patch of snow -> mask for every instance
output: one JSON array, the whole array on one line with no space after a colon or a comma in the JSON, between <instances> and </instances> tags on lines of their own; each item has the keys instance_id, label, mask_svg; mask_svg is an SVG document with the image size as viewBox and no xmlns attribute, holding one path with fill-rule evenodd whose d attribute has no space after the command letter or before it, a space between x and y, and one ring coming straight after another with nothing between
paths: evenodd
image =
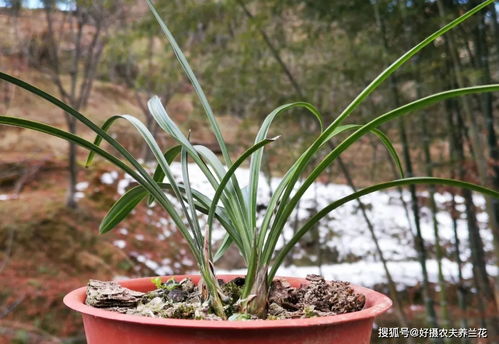
<instances>
[{"instance_id":1,"label":"patch of snow","mask_svg":"<svg viewBox=\"0 0 499 344\"><path fill-rule=\"evenodd\" d=\"M123 195L126 191L126 189L130 183L130 180L126 179L120 179L117 186L117 190L120 195Z\"/></svg>"},{"instance_id":2,"label":"patch of snow","mask_svg":"<svg viewBox=\"0 0 499 344\"><path fill-rule=\"evenodd\" d=\"M336 253L338 262L346 262L358 258L362 259L357 263L330 264L327 259L321 269L326 278L348 280L354 283L368 286L385 282L386 278L370 233L358 204L355 200L345 204L323 218L317 227L320 243L326 253L330 251ZM407 189L400 193L392 189L367 195L361 198L367 210L367 215L372 224L385 258L389 261L389 269L398 285L413 285L421 280L420 267L416 260L417 254L414 248L414 220L411 209L411 198ZM301 199L298 210L291 214L277 245L276 251L293 237L296 230L295 218L299 227L319 210L338 199L352 193L351 188L345 185L316 183L310 186ZM453 197L447 192L434 194L439 211L436 215L441 243L450 253L454 254L454 223L447 209ZM492 250L492 234L487 224L488 218L483 210L484 198L478 194L474 194L473 198L477 205L477 217L486 252ZM258 204L263 206L257 217L257 224L261 224L265 213L265 207L270 201L270 187L275 191L282 178L272 178L269 185L266 178L262 178L258 190ZM196 164L189 164L190 179L193 188L211 198L214 194L214 189ZM470 254L466 217L461 213L456 222L457 235L460 240L461 259L469 262ZM435 244L435 237L430 209L424 206L421 210L421 230L425 243L429 246ZM169 217L161 217L153 223L162 230L157 240L167 240L177 228ZM278 274L304 276L309 273L318 273L319 268L311 266L292 266L281 268ZM451 261L443 261L447 280L455 280L457 275L457 265ZM313 256L298 244L292 253L294 259L306 259L313 262ZM250 173L248 169L241 168L235 173L241 187L247 185ZM437 281L437 266L435 260L428 260L428 268L431 281ZM213 229L214 243L221 240L225 234L225 230L216 223ZM118 181L118 192L123 192L133 179L126 175ZM156 272L172 271L171 262L160 261ZM118 177L118 173L108 173L101 175L101 179L113 184ZM465 211L464 199L457 194L454 198L458 212ZM172 173L181 181L181 164L176 162L171 165ZM464 265L465 278L471 276L471 265ZM307 234L301 242L313 243L311 236ZM178 208L179 203L175 197L168 195L169 199ZM407 216L402 200L407 201L409 214ZM422 197L430 195L427 191L417 193ZM202 228L204 228L205 216L200 216ZM177 262L173 269L181 269L181 264ZM497 274L497 270L489 267L492 274ZM153 215L153 211L148 209L146 214Z\"/></svg>"},{"instance_id":3,"label":"patch of snow","mask_svg":"<svg viewBox=\"0 0 499 344\"><path fill-rule=\"evenodd\" d=\"M144 263L147 267L154 271L155 271L159 268L159 264L149 259L147 259Z\"/></svg>"},{"instance_id":4,"label":"patch of snow","mask_svg":"<svg viewBox=\"0 0 499 344\"><path fill-rule=\"evenodd\" d=\"M184 257L181 262L183 265L192 266L194 265L193 261L190 259L186 257Z\"/></svg>"},{"instance_id":5,"label":"patch of snow","mask_svg":"<svg viewBox=\"0 0 499 344\"><path fill-rule=\"evenodd\" d=\"M76 187L76 190L81 191L83 191L87 189L89 185L89 182L81 182L77 183L75 187Z\"/></svg>"},{"instance_id":6,"label":"patch of snow","mask_svg":"<svg viewBox=\"0 0 499 344\"><path fill-rule=\"evenodd\" d=\"M324 265L320 268L317 266L283 266L278 269L277 276L287 276L300 277L304 278L308 274L322 274L326 279L333 280L341 280L368 287L372 287L377 284L381 284L386 283L386 276L381 262L364 262ZM407 286L413 286L418 284L422 279L420 264L416 261L402 261L400 262L388 262L388 268L398 288L403 289ZM444 278L448 281L454 281L455 276L457 276L457 264L445 259L443 263ZM427 265L429 281L434 283L438 283L438 266L436 260L428 260ZM472 267L470 263L463 266L463 277L466 279L472 277ZM245 274L245 269L237 269L235 270L216 270L220 274ZM498 275L498 267L490 265L486 267L488 272L492 277Z\"/></svg>"},{"instance_id":7,"label":"patch of snow","mask_svg":"<svg viewBox=\"0 0 499 344\"><path fill-rule=\"evenodd\" d=\"M115 171L110 171L112 172L107 172L102 174L100 178L100 179L103 184L111 185L112 184L116 181L118 177L118 173Z\"/></svg>"},{"instance_id":8,"label":"patch of snow","mask_svg":"<svg viewBox=\"0 0 499 344\"><path fill-rule=\"evenodd\" d=\"M125 248L126 246L126 241L124 240L115 240L114 242L113 240L113 245L121 249Z\"/></svg>"},{"instance_id":9,"label":"patch of snow","mask_svg":"<svg viewBox=\"0 0 499 344\"><path fill-rule=\"evenodd\" d=\"M144 255L137 255L136 257L137 261L142 262L140 263L144 263L147 259Z\"/></svg>"},{"instance_id":10,"label":"patch of snow","mask_svg":"<svg viewBox=\"0 0 499 344\"><path fill-rule=\"evenodd\" d=\"M0 194L0 201L6 201L14 198L14 196L12 195L4 194Z\"/></svg>"}]
</instances>

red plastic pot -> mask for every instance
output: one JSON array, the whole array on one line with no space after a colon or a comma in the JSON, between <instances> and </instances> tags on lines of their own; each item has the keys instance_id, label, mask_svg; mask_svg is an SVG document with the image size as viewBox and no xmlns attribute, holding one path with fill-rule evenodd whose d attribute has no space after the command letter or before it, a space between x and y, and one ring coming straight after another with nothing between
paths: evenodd
<instances>
[{"instance_id":1,"label":"red plastic pot","mask_svg":"<svg viewBox=\"0 0 499 344\"><path fill-rule=\"evenodd\" d=\"M392 303L388 297L372 290L357 286L352 286L356 291L366 296L366 303L363 310L356 312L333 316L302 319L279 320L223 321L170 319L153 318L121 314L88 306L84 303L85 299L86 287L76 289L65 296L64 303L70 308L82 313L86 336L88 344L202 344L229 343L233 344L246 343L278 344L283 343L295 344L302 343L366 344L370 342L373 322L375 317L385 312L391 307ZM154 289L150 278L142 278L120 281L122 286L135 290L145 292ZM296 287L307 282L304 278L278 277L286 280ZM196 284L200 277L196 275L163 276L164 280L172 277L178 281L186 277L191 278ZM218 277L226 281L233 279L237 275L223 275Z\"/></svg>"}]
</instances>

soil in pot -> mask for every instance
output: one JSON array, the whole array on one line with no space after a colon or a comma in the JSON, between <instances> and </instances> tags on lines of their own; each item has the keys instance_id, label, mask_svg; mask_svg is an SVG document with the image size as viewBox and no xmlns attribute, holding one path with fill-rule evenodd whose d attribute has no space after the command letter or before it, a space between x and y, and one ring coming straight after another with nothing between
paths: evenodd
<instances>
[{"instance_id":1,"label":"soil in pot","mask_svg":"<svg viewBox=\"0 0 499 344\"><path fill-rule=\"evenodd\" d=\"M212 313L208 304L202 301L200 290L190 279L187 278L177 282L172 279L165 282L151 280L158 288L150 292L144 293L135 291L122 287L117 282L106 282L91 280L88 285L86 303L91 306L121 313L161 318L222 320ZM267 319L286 319L307 318L342 314L361 310L365 303L365 296L354 291L348 282L334 281L326 281L323 277L316 275L307 275L308 283L296 288L292 287L285 279L277 279L273 281L270 292ZM226 312L231 320L258 319L240 313L241 303L239 299L244 282L244 278L238 277L226 283L219 281L222 290L227 297L225 301Z\"/></svg>"}]
</instances>

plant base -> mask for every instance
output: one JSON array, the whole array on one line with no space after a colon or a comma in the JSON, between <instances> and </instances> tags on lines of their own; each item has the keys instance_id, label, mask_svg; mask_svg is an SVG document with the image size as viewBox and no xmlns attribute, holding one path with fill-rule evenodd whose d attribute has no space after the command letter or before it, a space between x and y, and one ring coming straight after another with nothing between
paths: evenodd
<instances>
[{"instance_id":1,"label":"plant base","mask_svg":"<svg viewBox=\"0 0 499 344\"><path fill-rule=\"evenodd\" d=\"M356 312L338 315L305 319L238 321L221 321L166 319L144 317L115 313L85 305L85 287L76 290L65 296L64 302L67 306L82 313L85 329L88 344L119 344L123 343L136 344L142 343L155 344L174 344L243 343L335 343L368 344L370 340L374 318L391 307L391 301L388 297L366 288L354 286L355 291L366 295L366 303L363 310ZM135 290L145 292L154 289L150 277L119 282L125 287ZM304 278L284 278L295 287L307 282ZM199 281L199 276L192 275L168 276L178 281L186 277L190 278L195 282ZM218 276L226 282L238 276L230 275Z\"/></svg>"}]
</instances>

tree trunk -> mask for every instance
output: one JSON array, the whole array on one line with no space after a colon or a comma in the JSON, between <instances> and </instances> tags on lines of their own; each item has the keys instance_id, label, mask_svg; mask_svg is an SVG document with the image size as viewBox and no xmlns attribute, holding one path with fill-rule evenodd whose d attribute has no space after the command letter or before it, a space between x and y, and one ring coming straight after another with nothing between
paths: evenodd
<instances>
[{"instance_id":1,"label":"tree trunk","mask_svg":"<svg viewBox=\"0 0 499 344\"><path fill-rule=\"evenodd\" d=\"M50 75L63 101L77 110L85 107L89 99L96 73L97 66L103 50L104 44L102 37L105 25L109 25L110 17L105 14L100 2L90 2L84 5L77 4L76 9L70 14L71 21L70 25L72 32L73 46L71 64L68 73L70 77L70 83L67 87L62 80L63 71L60 63L59 54L61 47L59 43L62 31L66 29L65 25L60 25L61 32L57 36L54 27L54 20L53 13L56 9L53 1L43 0L47 30L47 43L50 62ZM77 146L70 142L68 152L68 189L66 205L71 208L77 208L77 203L75 198L78 168L77 163ZM95 27L91 35L90 43L85 48L83 37L84 28L89 22L92 16ZM75 118L65 114L69 133L77 134L77 123Z\"/></svg>"},{"instance_id":2,"label":"tree trunk","mask_svg":"<svg viewBox=\"0 0 499 344\"><path fill-rule=\"evenodd\" d=\"M476 209L473 201L471 192L465 189L462 194L465 201L469 243L473 268L473 273L475 284L477 291L477 300L482 320L483 326L487 328L491 339L491 343L498 343L496 336L499 334L499 320L497 316L497 306L493 289L486 270L486 264L482 241L478 225L476 221ZM464 124L462 118L458 116L457 121L458 134L455 137L453 144L455 148L458 160L458 178L463 179L467 176L463 166L459 161L464 161L464 154L462 138L462 134L465 130Z\"/></svg>"},{"instance_id":3,"label":"tree trunk","mask_svg":"<svg viewBox=\"0 0 499 344\"><path fill-rule=\"evenodd\" d=\"M455 194L452 193L451 207L450 212L451 212L454 240L454 245L455 257L458 269L458 279L457 292L458 304L462 314L460 324L461 328L468 328L467 311L467 293L462 272L462 264L460 246L460 240L458 234L458 228L457 221L459 217L456 207ZM455 170L461 168L459 167L464 161L460 161L457 155L456 148L458 142L456 129L457 125L457 122L454 117L458 118L458 114L459 108L455 100L447 100L445 103L445 107L447 114L447 121L449 129L449 150L451 173L451 178L456 178ZM469 343L469 339L463 338L462 343ZM457 112L455 117L453 112Z\"/></svg>"},{"instance_id":4,"label":"tree trunk","mask_svg":"<svg viewBox=\"0 0 499 344\"><path fill-rule=\"evenodd\" d=\"M440 304L442 320L443 320L442 324L445 328L449 328L451 325L449 314L446 287L446 282L443 274L442 261L444 255L440 240L439 226L437 218L438 208L435 199L436 190L434 185L429 185L430 203L430 207L432 218L433 231L435 239L435 250L438 268L438 281L440 297ZM426 115L422 114L422 130L423 136L422 140L425 159L425 168L427 176L433 176L433 164L430 149L430 138Z\"/></svg>"},{"instance_id":5,"label":"tree trunk","mask_svg":"<svg viewBox=\"0 0 499 344\"><path fill-rule=\"evenodd\" d=\"M489 6L491 13L492 21L492 25L494 33L494 39L496 54L499 54L499 25L496 7L495 3ZM499 64L499 58L495 63Z\"/></svg>"},{"instance_id":6,"label":"tree trunk","mask_svg":"<svg viewBox=\"0 0 499 344\"><path fill-rule=\"evenodd\" d=\"M437 317L434 306L434 302L431 296L430 286L426 262L427 260L427 253L421 229L419 202L417 198L416 188L413 184L409 186L412 203L412 210L414 218L414 223L416 230L416 239L415 244L419 262L421 266L423 282L422 289L428 324L433 327L438 327ZM401 118L399 126L401 140L403 148L403 153L406 173L407 177L412 177L414 174L409 149L409 145L406 132L404 120ZM437 343L442 343L442 338L438 338L434 341Z\"/></svg>"},{"instance_id":7,"label":"tree trunk","mask_svg":"<svg viewBox=\"0 0 499 344\"><path fill-rule=\"evenodd\" d=\"M407 316L404 310L404 303L397 291L395 282L389 270L387 261L380 245L373 225L369 218L365 205L360 199L356 199L369 231L372 240L375 246L377 254L382 264L387 279L390 296L394 302L396 313L400 323L401 327L409 327L408 325ZM357 191L352 178L347 167L341 158L338 158L338 162L341 170L353 192ZM414 343L414 339L410 337L406 339L408 343Z\"/></svg>"},{"instance_id":8,"label":"tree trunk","mask_svg":"<svg viewBox=\"0 0 499 344\"><path fill-rule=\"evenodd\" d=\"M480 96L482 111L484 118L489 158L489 163L491 166L490 184L494 189L499 190L499 148L494 125L493 104L493 93L487 92ZM475 38L475 47L477 59L481 77L480 77L482 84L491 84L492 80L489 63L489 49L487 43L486 37L485 20L483 12L477 15L478 19L478 23L474 30ZM491 208L489 221L493 234L495 247L499 247L499 199L491 198L490 203ZM499 288L499 283L496 283L496 288ZM499 265L499 256L496 261ZM494 10L495 13L495 6L491 6Z\"/></svg>"}]
</instances>

